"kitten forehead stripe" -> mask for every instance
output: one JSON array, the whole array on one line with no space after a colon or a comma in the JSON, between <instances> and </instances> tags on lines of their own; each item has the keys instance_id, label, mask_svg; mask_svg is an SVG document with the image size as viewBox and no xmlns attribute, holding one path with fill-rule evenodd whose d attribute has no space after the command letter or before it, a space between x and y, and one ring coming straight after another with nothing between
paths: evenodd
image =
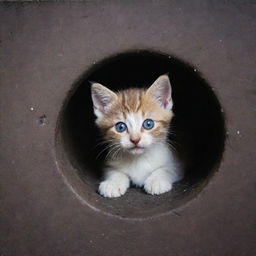
<instances>
[{"instance_id":1,"label":"kitten forehead stripe","mask_svg":"<svg viewBox=\"0 0 256 256\"><path fill-rule=\"evenodd\" d=\"M143 91L139 89L128 89L128 90L121 92L120 94L123 110L129 112L133 112L135 113L139 111L141 107L143 99L142 97Z\"/></svg>"},{"instance_id":2,"label":"kitten forehead stripe","mask_svg":"<svg viewBox=\"0 0 256 256\"><path fill-rule=\"evenodd\" d=\"M142 102L142 91L141 91L139 92L138 93L138 97L137 102L138 104L136 108L135 112L138 112L140 110Z\"/></svg>"},{"instance_id":3,"label":"kitten forehead stripe","mask_svg":"<svg viewBox=\"0 0 256 256\"><path fill-rule=\"evenodd\" d=\"M122 91L124 92L121 92L122 106L123 106L125 111L130 112L130 110L127 100L127 96L126 98L127 94L125 92L127 91Z\"/></svg>"}]
</instances>

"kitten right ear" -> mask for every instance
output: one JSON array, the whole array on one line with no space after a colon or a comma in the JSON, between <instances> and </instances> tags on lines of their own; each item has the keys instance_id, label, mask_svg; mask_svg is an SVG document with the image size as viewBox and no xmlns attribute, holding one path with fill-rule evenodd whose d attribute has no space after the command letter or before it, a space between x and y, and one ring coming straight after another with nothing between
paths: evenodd
<instances>
[{"instance_id":1,"label":"kitten right ear","mask_svg":"<svg viewBox=\"0 0 256 256\"><path fill-rule=\"evenodd\" d=\"M170 110L172 109L173 103L171 95L172 92L171 87L170 81L168 75L161 75L149 88L147 91L147 92L161 107L165 109Z\"/></svg>"},{"instance_id":2,"label":"kitten right ear","mask_svg":"<svg viewBox=\"0 0 256 256\"><path fill-rule=\"evenodd\" d=\"M101 116L105 115L112 105L115 100L117 99L117 95L113 92L104 86L98 83L91 83L91 94L94 108L94 112L97 117L101 117Z\"/></svg>"}]
</instances>

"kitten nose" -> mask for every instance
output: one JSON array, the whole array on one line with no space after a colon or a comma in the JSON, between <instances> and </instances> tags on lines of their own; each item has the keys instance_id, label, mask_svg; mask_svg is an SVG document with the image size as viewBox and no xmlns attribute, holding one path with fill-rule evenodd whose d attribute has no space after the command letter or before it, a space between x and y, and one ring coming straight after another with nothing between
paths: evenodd
<instances>
[{"instance_id":1,"label":"kitten nose","mask_svg":"<svg viewBox=\"0 0 256 256\"><path fill-rule=\"evenodd\" d=\"M138 144L141 138L140 139L140 135L136 134L132 134L130 137L130 141L136 145Z\"/></svg>"}]
</instances>

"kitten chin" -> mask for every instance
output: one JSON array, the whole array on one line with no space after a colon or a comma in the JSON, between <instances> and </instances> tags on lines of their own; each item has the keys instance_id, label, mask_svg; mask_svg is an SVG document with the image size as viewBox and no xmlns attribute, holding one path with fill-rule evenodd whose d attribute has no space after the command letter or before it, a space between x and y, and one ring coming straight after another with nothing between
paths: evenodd
<instances>
[{"instance_id":1,"label":"kitten chin","mask_svg":"<svg viewBox=\"0 0 256 256\"><path fill-rule=\"evenodd\" d=\"M110 143L106 169L104 170L105 176L99 187L99 193L106 197L117 197L123 195L129 187L130 181L139 186L143 186L146 192L153 195L158 195L172 190L172 184L182 178L182 170L176 167L179 165L173 153L169 148L166 141L170 122L173 116L172 108L173 104L171 94L171 87L168 75L162 75L147 89L131 89L122 91L115 93L102 85L97 83L92 84L92 97L94 108L94 112L97 118L96 123L106 139Z\"/></svg>"},{"instance_id":2,"label":"kitten chin","mask_svg":"<svg viewBox=\"0 0 256 256\"><path fill-rule=\"evenodd\" d=\"M145 148L141 148L140 146L140 148L136 147L131 149L130 149L127 151L133 155L140 155L144 153L146 149Z\"/></svg>"}]
</instances>

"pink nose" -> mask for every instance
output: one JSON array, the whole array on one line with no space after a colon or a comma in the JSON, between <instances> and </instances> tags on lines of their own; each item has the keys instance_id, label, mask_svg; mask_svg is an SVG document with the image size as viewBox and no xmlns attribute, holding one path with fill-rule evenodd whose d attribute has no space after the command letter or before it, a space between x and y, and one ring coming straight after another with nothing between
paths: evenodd
<instances>
[{"instance_id":1,"label":"pink nose","mask_svg":"<svg viewBox=\"0 0 256 256\"><path fill-rule=\"evenodd\" d=\"M132 135L131 137L130 135L130 140L133 144L137 145L139 142L141 138L139 137L141 136L136 135Z\"/></svg>"}]
</instances>

